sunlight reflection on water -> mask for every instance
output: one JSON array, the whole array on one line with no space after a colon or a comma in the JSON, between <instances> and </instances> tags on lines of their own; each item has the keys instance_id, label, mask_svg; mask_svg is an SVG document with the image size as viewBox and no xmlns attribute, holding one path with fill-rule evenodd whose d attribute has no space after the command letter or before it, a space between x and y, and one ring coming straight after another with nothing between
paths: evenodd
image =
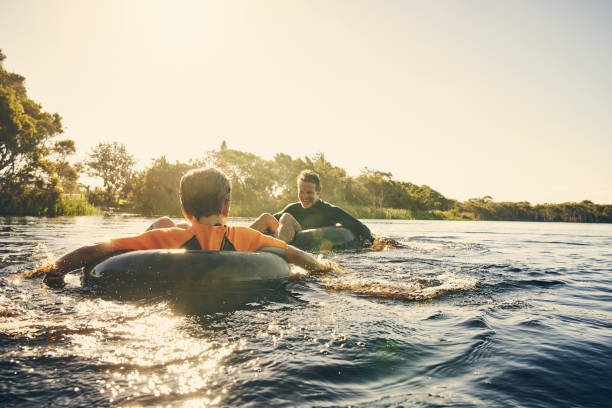
<instances>
[{"instance_id":1,"label":"sunlight reflection on water","mask_svg":"<svg viewBox=\"0 0 612 408\"><path fill-rule=\"evenodd\" d=\"M96 361L98 365L114 367L108 370L110 378L104 382L101 392L110 392L112 396L111 401L119 396L128 395L134 398L150 394L157 396L173 393L186 394L206 390L212 376L223 369L221 362L236 349L244 346L244 341L239 340L229 343L219 344L202 337L197 337L184 331L188 324L184 316L174 316L163 303L150 306L139 306L96 300L90 300L79 303L76 309L75 320L89 319L89 327L95 329L92 333L82 334L73 334L69 336L72 348L68 353ZM196 400L210 405L214 399Z\"/></svg>"},{"instance_id":2,"label":"sunlight reflection on water","mask_svg":"<svg viewBox=\"0 0 612 408\"><path fill-rule=\"evenodd\" d=\"M0 254L4 260L0 285L1 392L12 398L8 406L36 405L73 406L199 406L338 406L468 406L511 405L552 407L561 405L594 406L603 401L609 378L610 356L610 227L507 223L399 222L368 221L372 230L407 244L406 248L377 252L363 251L326 254L322 257L338 262L346 273L312 274L292 267L293 279L274 293L219 311L177 308L176 299L164 297L134 301L107 300L82 288L78 274L68 275L66 288L53 291L32 280L13 280L9 277L49 256L107 236L123 236L141 232L151 221L144 218L84 217L59 220L22 219L0 234Z\"/></svg>"}]
</instances>

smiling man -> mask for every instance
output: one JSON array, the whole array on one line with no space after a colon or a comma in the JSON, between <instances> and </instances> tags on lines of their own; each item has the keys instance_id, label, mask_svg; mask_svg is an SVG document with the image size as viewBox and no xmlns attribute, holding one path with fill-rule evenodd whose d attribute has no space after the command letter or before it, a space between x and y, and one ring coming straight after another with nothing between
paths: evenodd
<instances>
[{"instance_id":1,"label":"smiling man","mask_svg":"<svg viewBox=\"0 0 612 408\"><path fill-rule=\"evenodd\" d=\"M367 226L343 210L320 199L322 189L318 174L309 170L303 170L297 177L298 196L300 201L287 205L284 209L273 216L269 214L262 214L250 227L265 232L274 232L278 238L288 243L292 242L296 232L306 229L334 226L339 224L351 231L359 240L371 243L373 239Z\"/></svg>"}]
</instances>

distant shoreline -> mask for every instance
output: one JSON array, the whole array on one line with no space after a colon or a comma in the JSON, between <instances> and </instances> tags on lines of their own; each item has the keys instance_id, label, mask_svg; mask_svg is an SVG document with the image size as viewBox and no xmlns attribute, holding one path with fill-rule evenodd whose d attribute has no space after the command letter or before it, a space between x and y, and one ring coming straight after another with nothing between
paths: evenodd
<instances>
[{"instance_id":1,"label":"distant shoreline","mask_svg":"<svg viewBox=\"0 0 612 408\"><path fill-rule=\"evenodd\" d=\"M576 216L576 211L584 208L580 203L565 203L561 204L550 204L540 205L540 210L553 211L559 211L558 207L572 208L573 212L566 211L565 216L570 216L570 219L563 219L563 213L556 213L555 217L538 219L530 218L523 219L511 218L476 218L473 213L455 213L451 211L437 211L413 213L407 210L383 208L374 209L365 207L352 207L348 205L344 208L357 218L365 220L429 220L452 221L473 221L536 222L547 222L598 224L612 224L612 219L603 217L597 218L586 212L579 213L580 217ZM0 214L2 218L25 217L48 218L83 216L134 217L148 217L152 218L166 216L182 219L182 215L177 212L157 215L134 212L128 208L113 210L97 208L92 206L93 210L89 207L83 206L86 210L82 213L60 214L53 216L43 216L23 214ZM232 214L229 219L253 219L258 215L244 214L239 212ZM609 211L612 211L612 205L598 205ZM514 203L501 203L507 206Z\"/></svg>"}]
</instances>

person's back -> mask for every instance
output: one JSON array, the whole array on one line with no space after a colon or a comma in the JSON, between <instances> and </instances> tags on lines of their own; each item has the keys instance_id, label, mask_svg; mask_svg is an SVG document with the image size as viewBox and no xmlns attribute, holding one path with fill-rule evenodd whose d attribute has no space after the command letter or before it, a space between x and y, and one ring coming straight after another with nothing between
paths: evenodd
<instances>
[{"instance_id":1,"label":"person's back","mask_svg":"<svg viewBox=\"0 0 612 408\"><path fill-rule=\"evenodd\" d=\"M140 235L131 237L114 239L110 240L111 251L158 249L181 249L214 251L219 250L245 252L254 252L263 247L269 246L287 249L286 243L247 227L220 225L204 225L197 222L185 228L176 227L150 230Z\"/></svg>"}]
</instances>

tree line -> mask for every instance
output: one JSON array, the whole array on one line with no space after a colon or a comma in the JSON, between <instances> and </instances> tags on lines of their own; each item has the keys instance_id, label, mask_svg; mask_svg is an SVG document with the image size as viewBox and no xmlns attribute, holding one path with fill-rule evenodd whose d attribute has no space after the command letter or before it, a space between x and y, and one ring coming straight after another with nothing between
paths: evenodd
<instances>
[{"instance_id":1,"label":"tree line","mask_svg":"<svg viewBox=\"0 0 612 408\"><path fill-rule=\"evenodd\" d=\"M600 205L590 202L532 205L527 202L494 202L490 195L461 202L446 197L429 186L394 180L392 173L364 168L359 176L351 177L341 168L329 162L322 152L311 157L295 158L280 152L269 161L251 153L228 148L224 140L218 150L205 152L202 157L185 163L168 161L164 156L154 159L145 170L136 171L134 157L118 142L98 143L80 164L69 161L76 151L74 140L58 138L63 131L61 115L46 112L27 96L24 77L4 70L2 63L5 57L0 50L0 215L21 215L50 216L100 213L99 208L132 212L147 215L164 215L179 216L178 183L183 174L190 169L205 166L214 166L223 170L232 179L232 215L237 216L256 216L263 212L275 212L297 199L296 176L304 169L311 169L320 174L323 190L323 199L340 206L359 218L443 219L591 222L612 222L612 205ZM102 187L95 187L79 184L79 177L84 174L101 179Z\"/></svg>"}]
</instances>

